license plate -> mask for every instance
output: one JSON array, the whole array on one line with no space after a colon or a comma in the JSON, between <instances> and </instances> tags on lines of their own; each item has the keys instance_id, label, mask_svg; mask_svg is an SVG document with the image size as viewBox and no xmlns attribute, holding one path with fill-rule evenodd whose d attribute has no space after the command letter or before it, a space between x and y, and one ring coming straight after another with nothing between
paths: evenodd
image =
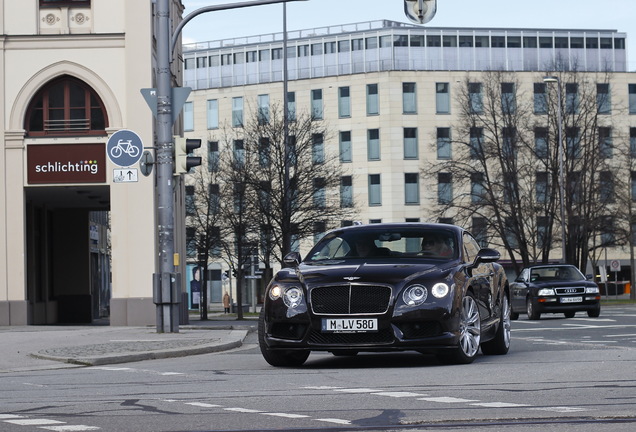
<instances>
[{"instance_id":1,"label":"license plate","mask_svg":"<svg viewBox=\"0 0 636 432\"><path fill-rule=\"evenodd\" d=\"M561 303L578 303L583 301L583 298L581 297L563 297L565 298L561 298Z\"/></svg>"},{"instance_id":2,"label":"license plate","mask_svg":"<svg viewBox=\"0 0 636 432\"><path fill-rule=\"evenodd\" d=\"M322 319L322 331L325 332L348 333L377 332L378 330L378 320L375 318L339 318L335 319Z\"/></svg>"}]
</instances>

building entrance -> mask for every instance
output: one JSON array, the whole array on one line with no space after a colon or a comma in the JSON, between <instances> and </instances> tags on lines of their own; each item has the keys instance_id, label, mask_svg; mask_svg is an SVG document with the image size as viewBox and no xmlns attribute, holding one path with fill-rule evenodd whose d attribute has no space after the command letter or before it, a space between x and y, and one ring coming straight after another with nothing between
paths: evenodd
<instances>
[{"instance_id":1,"label":"building entrance","mask_svg":"<svg viewBox=\"0 0 636 432\"><path fill-rule=\"evenodd\" d=\"M109 221L110 195L109 186L49 186L25 188L26 216L26 279L28 310L28 323L34 325L68 323L91 323L96 320L108 318L110 297L110 266Z\"/></svg>"}]
</instances>

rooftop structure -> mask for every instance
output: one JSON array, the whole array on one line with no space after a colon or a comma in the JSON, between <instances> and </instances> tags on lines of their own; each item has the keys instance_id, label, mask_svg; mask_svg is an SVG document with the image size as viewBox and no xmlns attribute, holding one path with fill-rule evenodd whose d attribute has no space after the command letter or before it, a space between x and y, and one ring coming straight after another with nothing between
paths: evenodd
<instances>
[{"instance_id":1,"label":"rooftop structure","mask_svg":"<svg viewBox=\"0 0 636 432\"><path fill-rule=\"evenodd\" d=\"M534 71L559 69L566 70L627 72L626 35L616 30L469 28L445 28L423 27L386 20L325 27L288 32L287 50L288 68L288 79L293 80L393 70L462 71L496 70L517 71ZM185 64L184 85L197 89L213 88L283 81L283 33L270 34L183 45L183 53Z\"/></svg>"}]
</instances>

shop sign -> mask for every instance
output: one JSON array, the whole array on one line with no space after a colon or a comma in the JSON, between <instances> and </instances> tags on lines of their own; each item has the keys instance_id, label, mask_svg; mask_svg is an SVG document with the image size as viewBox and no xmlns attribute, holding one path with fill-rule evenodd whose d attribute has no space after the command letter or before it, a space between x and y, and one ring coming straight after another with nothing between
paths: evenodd
<instances>
[{"instance_id":1,"label":"shop sign","mask_svg":"<svg viewBox=\"0 0 636 432\"><path fill-rule=\"evenodd\" d=\"M43 145L27 145L27 166L28 173L27 183L32 184L73 183L104 183L106 179L106 165L105 144L65 144Z\"/></svg>"}]
</instances>

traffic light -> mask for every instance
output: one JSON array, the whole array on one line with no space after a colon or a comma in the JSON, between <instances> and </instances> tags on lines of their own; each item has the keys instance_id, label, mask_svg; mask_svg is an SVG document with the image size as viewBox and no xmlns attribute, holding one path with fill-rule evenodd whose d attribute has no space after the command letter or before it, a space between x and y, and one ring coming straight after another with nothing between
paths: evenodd
<instances>
[{"instance_id":1,"label":"traffic light","mask_svg":"<svg viewBox=\"0 0 636 432\"><path fill-rule=\"evenodd\" d=\"M201 157L191 156L190 155L194 150L201 147L201 139L194 139L179 137L175 137L175 145L174 170L175 174L188 173L191 168L201 165L202 160Z\"/></svg>"},{"instance_id":2,"label":"traffic light","mask_svg":"<svg viewBox=\"0 0 636 432\"><path fill-rule=\"evenodd\" d=\"M237 270L235 269L233 269L232 272L233 277L236 278L238 275Z\"/></svg>"},{"instance_id":3,"label":"traffic light","mask_svg":"<svg viewBox=\"0 0 636 432\"><path fill-rule=\"evenodd\" d=\"M424 24L430 21L435 16L437 5L437 0L404 0L404 10L406 15L409 20L417 24Z\"/></svg>"}]
</instances>

